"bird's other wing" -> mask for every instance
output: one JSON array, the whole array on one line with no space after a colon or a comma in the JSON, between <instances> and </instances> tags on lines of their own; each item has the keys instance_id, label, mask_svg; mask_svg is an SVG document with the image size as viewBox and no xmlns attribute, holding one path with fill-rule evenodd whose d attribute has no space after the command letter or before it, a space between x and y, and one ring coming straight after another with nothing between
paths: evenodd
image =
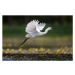
<instances>
[{"instance_id":1,"label":"bird's other wing","mask_svg":"<svg viewBox=\"0 0 75 75\"><path fill-rule=\"evenodd\" d=\"M40 30L44 30L42 29L44 28L46 24L45 23L41 23L37 25L37 31L40 32Z\"/></svg>"},{"instance_id":2,"label":"bird's other wing","mask_svg":"<svg viewBox=\"0 0 75 75\"><path fill-rule=\"evenodd\" d=\"M28 33L33 33L37 32L37 29L36 28L39 22L38 20L34 20L32 21L27 24L26 31Z\"/></svg>"}]
</instances>

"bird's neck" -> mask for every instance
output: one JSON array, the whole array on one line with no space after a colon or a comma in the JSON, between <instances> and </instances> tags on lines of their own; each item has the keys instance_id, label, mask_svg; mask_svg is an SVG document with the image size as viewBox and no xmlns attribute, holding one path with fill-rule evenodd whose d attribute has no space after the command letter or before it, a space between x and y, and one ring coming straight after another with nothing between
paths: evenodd
<instances>
[{"instance_id":1,"label":"bird's neck","mask_svg":"<svg viewBox=\"0 0 75 75\"><path fill-rule=\"evenodd\" d=\"M45 31L45 35L49 30L49 29L48 27Z\"/></svg>"},{"instance_id":2,"label":"bird's neck","mask_svg":"<svg viewBox=\"0 0 75 75\"><path fill-rule=\"evenodd\" d=\"M47 28L44 33L43 31L41 34L42 35L47 34L47 32L51 29Z\"/></svg>"}]
</instances>

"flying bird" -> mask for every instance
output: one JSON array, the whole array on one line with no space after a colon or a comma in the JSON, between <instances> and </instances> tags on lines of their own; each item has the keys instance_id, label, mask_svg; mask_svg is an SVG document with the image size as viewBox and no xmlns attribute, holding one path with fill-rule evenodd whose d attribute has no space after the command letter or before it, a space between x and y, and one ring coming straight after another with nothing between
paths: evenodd
<instances>
[{"instance_id":1,"label":"flying bird","mask_svg":"<svg viewBox=\"0 0 75 75\"><path fill-rule=\"evenodd\" d=\"M28 23L26 28L25 29L25 30L28 34L24 37L27 37L24 41L20 46L24 44L28 39L33 37L42 35L47 34L48 31L52 29L52 27L48 27L45 31L46 32L41 32L42 29L43 31L43 27L44 28L46 24L44 23L39 23L39 21L38 20L34 20Z\"/></svg>"}]
</instances>

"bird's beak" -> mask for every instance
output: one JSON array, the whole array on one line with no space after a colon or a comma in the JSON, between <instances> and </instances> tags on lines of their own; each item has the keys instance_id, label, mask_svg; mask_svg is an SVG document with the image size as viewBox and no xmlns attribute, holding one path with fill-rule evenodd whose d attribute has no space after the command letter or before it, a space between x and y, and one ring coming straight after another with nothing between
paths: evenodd
<instances>
[{"instance_id":1,"label":"bird's beak","mask_svg":"<svg viewBox=\"0 0 75 75\"><path fill-rule=\"evenodd\" d=\"M53 28L51 29L55 29L57 28Z\"/></svg>"}]
</instances>

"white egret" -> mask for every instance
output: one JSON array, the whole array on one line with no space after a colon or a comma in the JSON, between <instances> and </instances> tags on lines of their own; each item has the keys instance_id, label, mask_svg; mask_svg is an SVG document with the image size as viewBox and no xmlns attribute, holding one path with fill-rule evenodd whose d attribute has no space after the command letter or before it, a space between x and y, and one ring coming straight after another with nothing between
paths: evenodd
<instances>
[{"instance_id":1,"label":"white egret","mask_svg":"<svg viewBox=\"0 0 75 75\"><path fill-rule=\"evenodd\" d=\"M42 35L47 34L48 31L52 29L52 27L48 27L45 31L46 32L42 32L40 31L44 29L42 28L44 28L46 24L44 23L39 23L39 21L38 20L34 20L28 23L26 29L25 30L28 34L24 37L27 37L21 45L23 45L26 40L33 37Z\"/></svg>"}]
</instances>

